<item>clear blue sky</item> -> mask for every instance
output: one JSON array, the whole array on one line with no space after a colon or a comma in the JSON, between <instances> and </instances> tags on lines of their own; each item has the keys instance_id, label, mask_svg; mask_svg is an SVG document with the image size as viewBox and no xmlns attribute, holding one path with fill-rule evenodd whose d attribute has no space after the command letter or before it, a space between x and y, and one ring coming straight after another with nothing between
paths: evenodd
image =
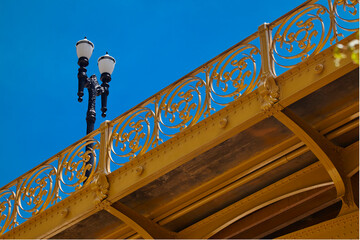
<instances>
[{"instance_id":1,"label":"clear blue sky","mask_svg":"<svg viewBox=\"0 0 360 240\"><path fill-rule=\"evenodd\" d=\"M46 160L85 135L86 127L87 92L83 103L77 103L77 60L75 43L85 36L94 43L95 47L88 69L88 75L95 74L99 75L96 62L107 50L117 61L110 85L110 95L108 101L108 115L106 119L111 120L139 103L254 32L264 22L271 22L303 2L302 0L248 1L232 0L113 0L94 1L76 0L48 1L42 0L0 0L0 54L1 90L0 99L1 110L0 127L1 136L0 149L0 187ZM96 129L103 120L100 115L100 98L97 99L97 118Z\"/></svg>"}]
</instances>

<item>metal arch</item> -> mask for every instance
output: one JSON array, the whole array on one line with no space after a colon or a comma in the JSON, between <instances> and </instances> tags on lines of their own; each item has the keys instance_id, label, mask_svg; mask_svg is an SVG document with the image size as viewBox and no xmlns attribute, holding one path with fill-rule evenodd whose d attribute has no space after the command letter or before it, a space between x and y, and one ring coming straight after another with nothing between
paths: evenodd
<instances>
[{"instance_id":1,"label":"metal arch","mask_svg":"<svg viewBox=\"0 0 360 240\"><path fill-rule=\"evenodd\" d=\"M292 224L293 223L327 207L339 201L339 199L332 199L334 195L335 189L333 184L328 186L318 188L303 192L278 201L263 208L235 222L217 233L210 238L215 239L231 239L235 238L246 239L262 239L272 233Z\"/></svg>"},{"instance_id":2,"label":"metal arch","mask_svg":"<svg viewBox=\"0 0 360 240\"><path fill-rule=\"evenodd\" d=\"M242 218L256 211L264 208L272 204L291 197L301 193L307 192L312 190L324 187L330 186L333 184L330 182L324 182L326 183L319 184L304 188L293 191L274 198L260 204L244 213L245 214L241 215ZM201 238L205 238L207 239L211 237L221 230L228 226L235 221L233 220L223 225L214 231L209 233L203 237Z\"/></svg>"},{"instance_id":3,"label":"metal arch","mask_svg":"<svg viewBox=\"0 0 360 240\"><path fill-rule=\"evenodd\" d=\"M319 160L321 162L333 181L337 192L337 197L341 197L345 195L345 186L344 182L343 169L341 157L341 150L343 149L335 145L295 114L288 108L284 108L283 110L274 112L274 117L287 127L290 130L303 142L304 142Z\"/></svg>"},{"instance_id":4,"label":"metal arch","mask_svg":"<svg viewBox=\"0 0 360 240\"><path fill-rule=\"evenodd\" d=\"M178 233L185 238L195 238L199 239L208 238L240 219L260 209L278 201L297 194L321 187L333 185L330 178L324 168L317 162L305 168L266 187L251 195L240 200L194 224Z\"/></svg>"}]
</instances>

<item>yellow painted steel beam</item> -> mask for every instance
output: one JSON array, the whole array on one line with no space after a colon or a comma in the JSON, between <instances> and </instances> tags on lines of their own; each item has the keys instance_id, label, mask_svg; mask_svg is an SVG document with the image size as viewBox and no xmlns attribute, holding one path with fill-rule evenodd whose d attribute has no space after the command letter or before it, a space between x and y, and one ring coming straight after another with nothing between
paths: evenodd
<instances>
[{"instance_id":1,"label":"yellow painted steel beam","mask_svg":"<svg viewBox=\"0 0 360 240\"><path fill-rule=\"evenodd\" d=\"M208 238L231 224L253 212L278 201L294 195L303 192L320 187L332 185L331 179L320 163L315 163L269 186L260 190L257 192L219 211L200 221L181 231L180 234L186 238Z\"/></svg>"},{"instance_id":2,"label":"yellow painted steel beam","mask_svg":"<svg viewBox=\"0 0 360 240\"><path fill-rule=\"evenodd\" d=\"M182 195L157 209L147 216L162 225L167 223L193 209L195 205L199 206L213 199L209 196L213 194L217 195L228 192L231 189L254 178L259 172L264 173L308 151L308 148L294 136L279 144L245 161L221 175ZM358 111L358 103L323 120L316 125L321 131L322 134L329 135L329 140L343 134L343 128L348 128L346 125L347 121L353 120L352 115ZM125 232L133 232L124 225L118 228L115 232L103 238L126 238ZM345 167L354 173L358 167L358 162L352 161L350 165L346 164ZM354 152L356 143L346 148L344 152L350 151ZM339 127L338 122L342 122L343 126ZM274 160L277 163L271 164ZM254 172L260 169L258 172Z\"/></svg>"},{"instance_id":3,"label":"yellow painted steel beam","mask_svg":"<svg viewBox=\"0 0 360 240\"><path fill-rule=\"evenodd\" d=\"M279 239L320 239L318 238L325 239L359 239L359 213L360 212L356 211L351 213L335 218L304 229L295 232L279 237Z\"/></svg>"},{"instance_id":4,"label":"yellow painted steel beam","mask_svg":"<svg viewBox=\"0 0 360 240\"><path fill-rule=\"evenodd\" d=\"M145 239L170 239L179 238L177 234L168 230L147 218L138 213L125 205L119 202L118 202L106 207L105 210L117 217L133 229L138 233Z\"/></svg>"}]
</instances>

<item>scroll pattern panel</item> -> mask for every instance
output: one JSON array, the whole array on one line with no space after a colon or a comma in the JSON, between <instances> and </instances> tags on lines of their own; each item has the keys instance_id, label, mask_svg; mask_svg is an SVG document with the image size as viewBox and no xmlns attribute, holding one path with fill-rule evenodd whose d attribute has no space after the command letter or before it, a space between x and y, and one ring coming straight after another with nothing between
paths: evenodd
<instances>
[{"instance_id":1,"label":"scroll pattern panel","mask_svg":"<svg viewBox=\"0 0 360 240\"><path fill-rule=\"evenodd\" d=\"M261 62L258 38L254 37L251 41L242 43L220 56L212 62L204 66L194 74L181 80L170 86L152 98L145 104L131 111L117 120L113 121L114 126L110 144L111 152L111 170L115 169L137 156L141 156L146 152L172 137L176 134L184 129L192 126L211 115L214 112L226 106L238 98L251 92L257 86L260 75Z\"/></svg>"},{"instance_id":2,"label":"scroll pattern panel","mask_svg":"<svg viewBox=\"0 0 360 240\"><path fill-rule=\"evenodd\" d=\"M271 48L271 54L275 64L275 68L278 75L290 68L303 61L309 57L317 54L323 49L335 44L339 41L353 32L358 31L358 16L359 0L343 0L323 1L322 0L311 3L305 5L288 15L286 15L281 23L273 27L273 40Z\"/></svg>"},{"instance_id":3,"label":"scroll pattern panel","mask_svg":"<svg viewBox=\"0 0 360 240\"><path fill-rule=\"evenodd\" d=\"M96 134L92 134L78 143L65 150L34 169L30 172L18 179L12 184L0 189L0 234L1 234L15 227L48 208L69 195L78 189L90 183L96 170L99 145ZM91 157L93 160L93 166L88 163Z\"/></svg>"}]
</instances>

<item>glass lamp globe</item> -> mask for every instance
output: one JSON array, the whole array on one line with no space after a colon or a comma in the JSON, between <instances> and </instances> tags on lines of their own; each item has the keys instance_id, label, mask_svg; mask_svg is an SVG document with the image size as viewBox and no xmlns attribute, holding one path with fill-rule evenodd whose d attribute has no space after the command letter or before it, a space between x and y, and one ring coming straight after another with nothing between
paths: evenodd
<instances>
[{"instance_id":1,"label":"glass lamp globe","mask_svg":"<svg viewBox=\"0 0 360 240\"><path fill-rule=\"evenodd\" d=\"M85 37L85 38L81 40L76 43L76 50L78 58L83 57L90 59L91 56L94 48L94 44Z\"/></svg>"},{"instance_id":2,"label":"glass lamp globe","mask_svg":"<svg viewBox=\"0 0 360 240\"><path fill-rule=\"evenodd\" d=\"M106 52L106 55L102 56L98 59L98 64L99 70L101 74L106 73L110 74L111 75L114 69L115 63L116 63L115 59Z\"/></svg>"}]
</instances>

